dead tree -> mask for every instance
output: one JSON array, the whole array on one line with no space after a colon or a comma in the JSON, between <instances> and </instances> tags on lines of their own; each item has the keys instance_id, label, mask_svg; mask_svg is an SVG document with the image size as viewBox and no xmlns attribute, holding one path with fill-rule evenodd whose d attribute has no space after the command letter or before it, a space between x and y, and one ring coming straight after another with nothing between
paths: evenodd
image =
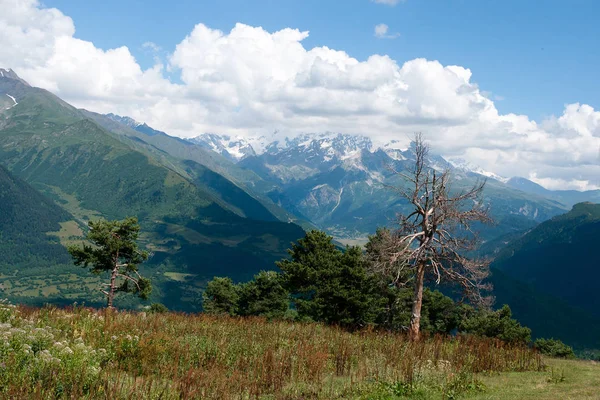
<instances>
[{"instance_id":1,"label":"dead tree","mask_svg":"<svg viewBox=\"0 0 600 400\"><path fill-rule=\"evenodd\" d=\"M397 229L387 232L376 245L380 247L373 252L377 257L372 264L374 271L389 277L396 286L414 285L412 312L409 330L410 337L414 340L419 340L423 290L426 277L430 277L438 284L443 281L460 285L464 294L476 303L485 303L491 300L482 296L482 289L489 289L489 285L483 283L489 272L489 262L482 260L470 260L463 255L474 248L478 241L472 226L475 222L491 222L487 209L483 204L481 197L485 184L485 180L476 183L473 187L458 193L450 193L450 171L447 169L441 172L428 167L428 157L429 147L425 144L421 134L416 134L414 142L415 162L414 169L408 173L393 171L404 180L404 185L389 186L409 203L411 211L404 215L399 215ZM409 283L405 280L409 276Z\"/></svg>"}]
</instances>

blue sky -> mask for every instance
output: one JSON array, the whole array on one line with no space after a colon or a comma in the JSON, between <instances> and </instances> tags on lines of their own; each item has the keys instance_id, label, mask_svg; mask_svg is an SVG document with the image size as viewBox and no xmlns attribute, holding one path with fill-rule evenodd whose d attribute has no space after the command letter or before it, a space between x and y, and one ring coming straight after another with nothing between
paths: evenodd
<instances>
[{"instance_id":1,"label":"blue sky","mask_svg":"<svg viewBox=\"0 0 600 400\"><path fill-rule=\"evenodd\" d=\"M143 67L150 67L154 57L142 48L143 42L152 41L169 53L199 22L228 33L237 22L262 27L271 32L287 27L310 31L310 36L302 42L306 48L325 46L344 51L361 60L372 54L386 54L400 63L419 57L440 61L444 65L456 64L472 70L473 80L484 90L496 96L496 107L503 113L524 113L537 120L552 114L561 114L564 104L578 102L600 107L600 80L597 75L600 62L600 2L593 0L546 0L542 1L504 0L406 0L392 7L363 0L333 1L303 0L230 0L208 1L181 0L168 2L152 0L45 0L44 5L57 8L75 20L77 38L91 41L98 47L105 49L126 45ZM377 39L373 33L374 26L380 23L388 24L390 33L401 33L397 39Z\"/></svg>"}]
</instances>

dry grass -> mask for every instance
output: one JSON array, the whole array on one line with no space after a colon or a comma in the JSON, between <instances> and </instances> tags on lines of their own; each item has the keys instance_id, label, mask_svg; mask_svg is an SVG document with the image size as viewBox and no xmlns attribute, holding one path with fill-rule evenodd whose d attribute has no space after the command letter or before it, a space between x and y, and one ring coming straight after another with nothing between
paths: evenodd
<instances>
[{"instance_id":1,"label":"dry grass","mask_svg":"<svg viewBox=\"0 0 600 400\"><path fill-rule=\"evenodd\" d=\"M82 341L92 349L106 349L106 355L101 360L99 373L81 381L72 377L78 372L64 361L41 379L22 374L14 356L4 356L3 365L7 373L0 381L0 398L57 398L164 399L280 399L391 398L429 393L439 398L454 398L464 392L481 389L477 375L499 372L539 371L543 369L542 357L527 348L511 347L497 341L471 337L447 338L437 337L415 342L408 341L404 335L369 330L353 333L317 324L304 324L279 321L269 322L259 318L246 319L169 313L155 314L124 312L107 313L91 309L19 308L12 325L27 321L54 333L54 341Z\"/></svg>"}]
</instances>

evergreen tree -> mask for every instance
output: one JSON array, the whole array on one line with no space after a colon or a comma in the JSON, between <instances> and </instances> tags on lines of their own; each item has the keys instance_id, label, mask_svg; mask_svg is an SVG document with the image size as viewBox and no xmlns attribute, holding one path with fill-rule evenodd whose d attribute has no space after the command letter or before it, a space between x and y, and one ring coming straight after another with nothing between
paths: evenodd
<instances>
[{"instance_id":1,"label":"evergreen tree","mask_svg":"<svg viewBox=\"0 0 600 400\"><path fill-rule=\"evenodd\" d=\"M472 308L467 310L467 314L461 321L460 328L461 332L495 338L511 343L528 344L531 339L531 329L521 326L519 322L512 318L512 313L508 305L504 305L501 309L494 311L488 311L484 310L475 312Z\"/></svg>"},{"instance_id":2,"label":"evergreen tree","mask_svg":"<svg viewBox=\"0 0 600 400\"><path fill-rule=\"evenodd\" d=\"M367 262L359 247L347 247L345 253L336 248L331 237L320 231L310 231L288 251L292 259L286 259L277 263L283 274L285 287L290 291L293 303L298 311L299 317L354 328L373 323L381 312L385 300L381 293L376 277L368 273L366 266Z\"/></svg>"},{"instance_id":3,"label":"evergreen tree","mask_svg":"<svg viewBox=\"0 0 600 400\"><path fill-rule=\"evenodd\" d=\"M229 277L215 277L214 279L208 282L206 290L203 293L203 306L204 312L212 314L221 314L236 315L239 298L239 289Z\"/></svg>"},{"instance_id":4,"label":"evergreen tree","mask_svg":"<svg viewBox=\"0 0 600 400\"><path fill-rule=\"evenodd\" d=\"M110 272L110 281L102 285L106 288L101 290L107 299L107 308L113 308L114 295L118 292L129 292L134 293L143 299L147 299L151 291L150 281L139 274L138 265L148 258L148 253L139 250L137 242L140 228L136 217L130 217L120 221L114 221L98 220L89 222L89 231L85 237L91 244L83 243L81 247L76 245L69 246L68 251L74 259L74 263L90 269L93 273L98 274L105 272Z\"/></svg>"},{"instance_id":5,"label":"evergreen tree","mask_svg":"<svg viewBox=\"0 0 600 400\"><path fill-rule=\"evenodd\" d=\"M282 318L289 309L289 294L282 284L281 274L274 271L262 271L254 276L253 280L239 286L239 291L238 314L244 316L251 315L264 316L268 318Z\"/></svg>"}]
</instances>

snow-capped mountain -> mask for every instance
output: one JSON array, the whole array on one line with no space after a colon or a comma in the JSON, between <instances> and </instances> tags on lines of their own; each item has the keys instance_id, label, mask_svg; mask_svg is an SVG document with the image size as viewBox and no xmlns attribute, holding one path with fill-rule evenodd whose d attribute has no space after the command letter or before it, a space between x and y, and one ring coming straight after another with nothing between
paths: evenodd
<instances>
[{"instance_id":1,"label":"snow-capped mountain","mask_svg":"<svg viewBox=\"0 0 600 400\"><path fill-rule=\"evenodd\" d=\"M389 187L406 183L394 171L408 170L414 165L415 155L413 148L403 148L398 141L375 145L369 138L362 136L327 133L314 135L302 135L272 142L262 153L241 160L238 165L254 172L266 181L275 182L281 189L279 193L272 193L272 199L285 207L292 207L322 228L337 237L361 237L381 226L389 225L405 205ZM453 164L441 156L431 154L428 161L430 166L437 170L451 170L455 179L454 190L460 190L470 187L483 177L489 178L486 187L485 199L491 206L499 223L484 234L488 238L514 230L516 226L527 228L564 210L542 198L529 196L506 185L503 178L490 173L471 164L454 160Z\"/></svg>"},{"instance_id":2,"label":"snow-capped mountain","mask_svg":"<svg viewBox=\"0 0 600 400\"><path fill-rule=\"evenodd\" d=\"M504 183L507 183L509 179L489 171L487 171L476 165L461 158L451 158L447 160L454 168L466 172L471 172L490 178L497 180Z\"/></svg>"},{"instance_id":3,"label":"snow-capped mountain","mask_svg":"<svg viewBox=\"0 0 600 400\"><path fill-rule=\"evenodd\" d=\"M28 87L30 87L29 83L28 83L19 77L13 70L9 68L9 69L0 68L0 78L5 78L18 81Z\"/></svg>"},{"instance_id":4,"label":"snow-capped mountain","mask_svg":"<svg viewBox=\"0 0 600 400\"><path fill-rule=\"evenodd\" d=\"M0 94L0 112L8 110L17 106L19 102L22 95L16 84L18 82L25 85L29 88L29 84L28 84L20 78L18 76L12 69L6 69L0 68L0 79L5 87L4 93Z\"/></svg>"},{"instance_id":5,"label":"snow-capped mountain","mask_svg":"<svg viewBox=\"0 0 600 400\"><path fill-rule=\"evenodd\" d=\"M166 133L161 131L156 130L144 123L139 122L132 118L127 116L121 116L114 114L111 113L103 115L114 121L118 122L127 126L137 131L145 134L149 136L162 135L166 135Z\"/></svg>"},{"instance_id":6,"label":"snow-capped mountain","mask_svg":"<svg viewBox=\"0 0 600 400\"><path fill-rule=\"evenodd\" d=\"M187 140L203 147L214 151L224 156L232 161L237 162L247 157L257 155L253 147L248 140L242 137L234 137L227 135L220 135L208 133L203 133L205 134Z\"/></svg>"}]
</instances>

